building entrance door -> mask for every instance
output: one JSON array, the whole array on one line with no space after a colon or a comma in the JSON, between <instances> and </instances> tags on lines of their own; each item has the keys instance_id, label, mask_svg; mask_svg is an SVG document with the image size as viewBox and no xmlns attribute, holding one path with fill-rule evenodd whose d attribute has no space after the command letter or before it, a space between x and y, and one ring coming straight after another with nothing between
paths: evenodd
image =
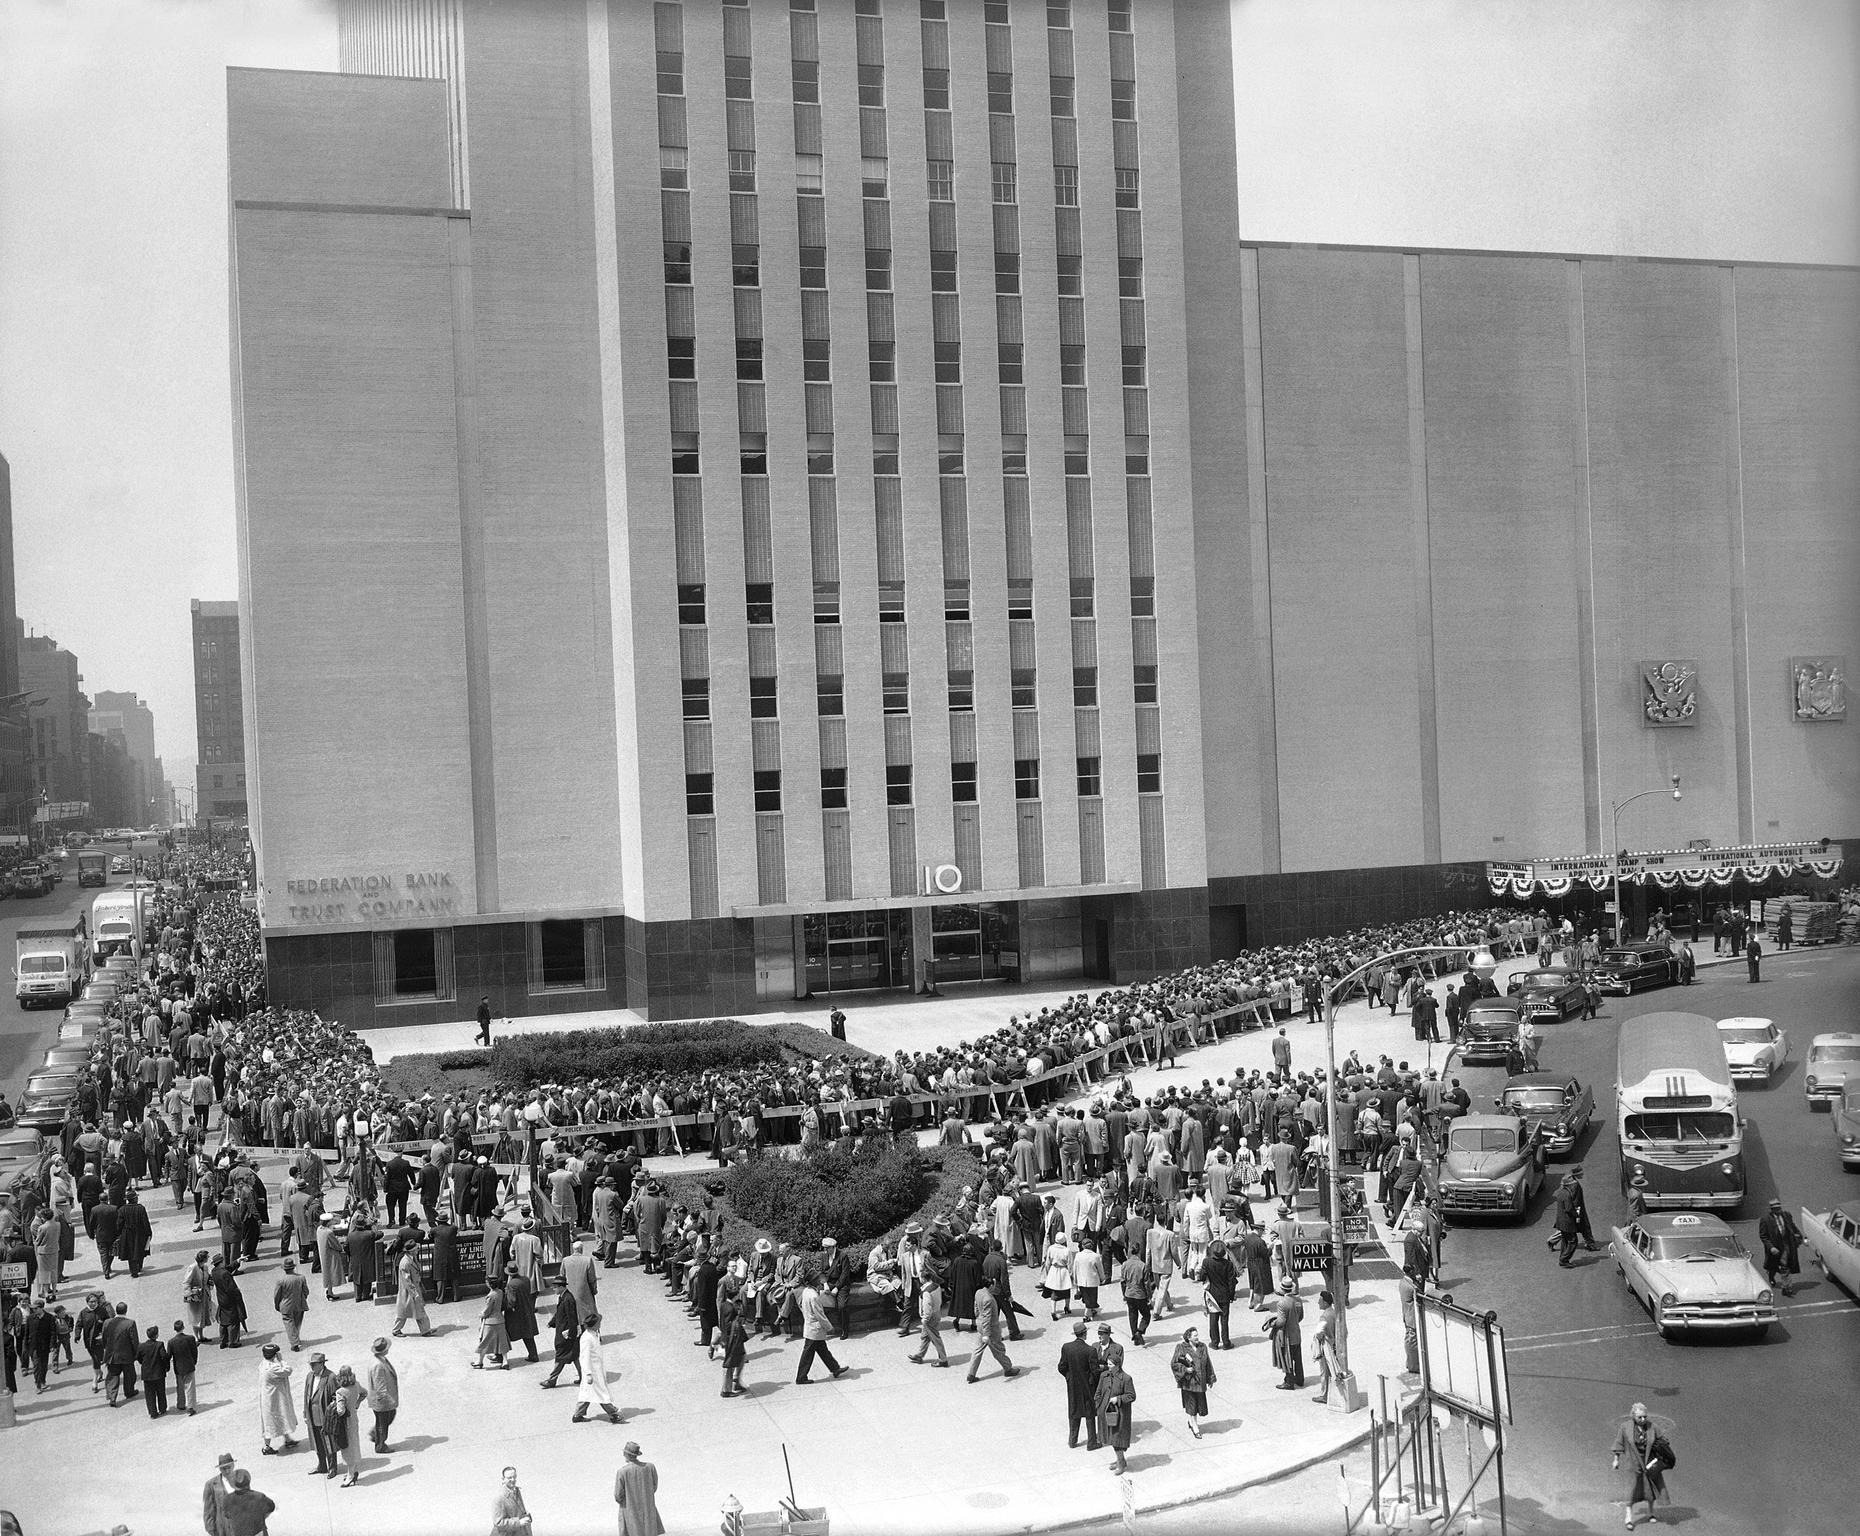
<instances>
[{"instance_id":1,"label":"building entrance door","mask_svg":"<svg viewBox=\"0 0 1860 1536\"><path fill-rule=\"evenodd\" d=\"M808 993L827 995L846 992L909 987L912 973L909 909L876 909L862 911L810 914L803 917L804 959Z\"/></svg>"},{"instance_id":2,"label":"building entrance door","mask_svg":"<svg viewBox=\"0 0 1860 1536\"><path fill-rule=\"evenodd\" d=\"M1011 904L967 903L932 907L933 941L937 983L998 979L1018 980L1017 909Z\"/></svg>"}]
</instances>

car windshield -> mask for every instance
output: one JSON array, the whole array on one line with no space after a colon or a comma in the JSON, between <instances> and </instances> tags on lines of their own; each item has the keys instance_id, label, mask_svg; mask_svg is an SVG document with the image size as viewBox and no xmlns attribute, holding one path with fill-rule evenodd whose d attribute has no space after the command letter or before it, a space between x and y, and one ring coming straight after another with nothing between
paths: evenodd
<instances>
[{"instance_id":1,"label":"car windshield","mask_svg":"<svg viewBox=\"0 0 1860 1536\"><path fill-rule=\"evenodd\" d=\"M1638 964L1642 957L1639 953L1631 950L1612 949L1605 952L1602 957L1604 962L1622 964Z\"/></svg>"},{"instance_id":2,"label":"car windshield","mask_svg":"<svg viewBox=\"0 0 1860 1536\"><path fill-rule=\"evenodd\" d=\"M1657 1241L1658 1257L1667 1260L1696 1260L1745 1257L1745 1251L1732 1233L1724 1231L1701 1233L1671 1233L1661 1236Z\"/></svg>"},{"instance_id":3,"label":"car windshield","mask_svg":"<svg viewBox=\"0 0 1860 1536\"><path fill-rule=\"evenodd\" d=\"M1768 1029L1764 1027L1720 1028L1720 1034L1723 1041L1728 1044L1744 1044L1759 1045L1768 1043L1770 1038Z\"/></svg>"},{"instance_id":4,"label":"car windshield","mask_svg":"<svg viewBox=\"0 0 1860 1536\"><path fill-rule=\"evenodd\" d=\"M1709 1142L1730 1140L1734 1132L1734 1116L1726 1112L1688 1111L1630 1114L1626 1119L1625 1138L1632 1141Z\"/></svg>"},{"instance_id":5,"label":"car windshield","mask_svg":"<svg viewBox=\"0 0 1860 1536\"><path fill-rule=\"evenodd\" d=\"M1532 1111L1560 1111L1566 1103L1566 1095L1560 1087L1541 1087L1509 1090L1504 1095L1506 1104Z\"/></svg>"},{"instance_id":6,"label":"car windshield","mask_svg":"<svg viewBox=\"0 0 1860 1536\"><path fill-rule=\"evenodd\" d=\"M1501 1127L1465 1127L1453 1129L1449 1139L1449 1151L1470 1153L1489 1152L1508 1152L1516 1150L1517 1138L1514 1131Z\"/></svg>"},{"instance_id":7,"label":"car windshield","mask_svg":"<svg viewBox=\"0 0 1860 1536\"><path fill-rule=\"evenodd\" d=\"M1569 973L1553 971L1528 973L1523 979L1522 986L1526 989L1553 989L1568 985L1570 981Z\"/></svg>"},{"instance_id":8,"label":"car windshield","mask_svg":"<svg viewBox=\"0 0 1860 1536\"><path fill-rule=\"evenodd\" d=\"M26 956L20 962L21 973L30 974L61 973L65 970L64 957L60 955L43 954Z\"/></svg>"},{"instance_id":9,"label":"car windshield","mask_svg":"<svg viewBox=\"0 0 1860 1536\"><path fill-rule=\"evenodd\" d=\"M1811 1051L1811 1061L1816 1062L1836 1061L1847 1062L1860 1061L1860 1045L1815 1046Z\"/></svg>"}]
</instances>

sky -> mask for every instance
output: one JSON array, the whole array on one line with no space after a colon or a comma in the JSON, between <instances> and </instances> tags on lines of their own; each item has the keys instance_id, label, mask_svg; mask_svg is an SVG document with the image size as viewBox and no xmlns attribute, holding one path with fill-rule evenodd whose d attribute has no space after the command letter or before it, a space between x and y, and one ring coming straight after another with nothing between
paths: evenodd
<instances>
[{"instance_id":1,"label":"sky","mask_svg":"<svg viewBox=\"0 0 1860 1536\"><path fill-rule=\"evenodd\" d=\"M155 711L158 749L177 785L195 754L188 599L237 596L227 324L224 70L228 65L333 70L337 32L331 0L0 0L0 450L12 464L18 612L78 655L88 690L137 690ZM1858 259L1855 7L1846 0L1233 0L1241 237L1249 239L1853 264Z\"/></svg>"}]
</instances>

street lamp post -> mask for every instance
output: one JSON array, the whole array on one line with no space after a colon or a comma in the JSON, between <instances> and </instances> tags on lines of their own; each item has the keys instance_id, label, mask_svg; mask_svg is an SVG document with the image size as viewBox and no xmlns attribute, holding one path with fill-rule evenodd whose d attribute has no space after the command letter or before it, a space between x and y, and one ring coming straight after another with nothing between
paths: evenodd
<instances>
[{"instance_id":1,"label":"street lamp post","mask_svg":"<svg viewBox=\"0 0 1860 1536\"><path fill-rule=\"evenodd\" d=\"M1617 946L1624 942L1624 913L1621 901L1618 822L1621 811L1638 799L1668 793L1666 789L1655 788L1640 792L1612 805L1611 834L1611 848L1618 850L1610 856L1614 860L1612 882L1614 913L1614 942ZM1671 775L1670 795L1677 802L1682 798L1679 774Z\"/></svg>"},{"instance_id":2,"label":"street lamp post","mask_svg":"<svg viewBox=\"0 0 1860 1536\"><path fill-rule=\"evenodd\" d=\"M1415 946L1381 953L1354 968L1325 989L1326 1091L1326 1116L1331 1232L1331 1292L1336 1301L1335 1350L1339 1371L1348 1371L1346 1283L1347 1265L1342 1237L1343 1181L1337 1138L1337 1069L1335 1051L1336 1005L1341 994L1354 979L1376 965L1405 958L1464 953L1475 946L1464 944Z\"/></svg>"}]
</instances>

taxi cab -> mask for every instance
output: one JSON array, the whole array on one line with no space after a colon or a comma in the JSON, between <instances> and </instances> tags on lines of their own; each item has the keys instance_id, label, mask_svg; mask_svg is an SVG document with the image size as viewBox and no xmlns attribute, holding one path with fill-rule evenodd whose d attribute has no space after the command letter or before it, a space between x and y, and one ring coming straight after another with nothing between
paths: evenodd
<instances>
[{"instance_id":1,"label":"taxi cab","mask_svg":"<svg viewBox=\"0 0 1860 1536\"><path fill-rule=\"evenodd\" d=\"M1774 1294L1731 1228L1714 1214L1690 1212L1645 1213L1625 1226L1612 1229L1611 1251L1629 1291L1646 1309L1664 1338L1692 1330L1750 1330L1757 1339L1763 1337L1777 1317Z\"/></svg>"},{"instance_id":2,"label":"taxi cab","mask_svg":"<svg viewBox=\"0 0 1860 1536\"><path fill-rule=\"evenodd\" d=\"M1809 1108L1831 1107L1841 1098L1845 1085L1851 1080L1860 1080L1860 1033L1840 1031L1817 1035L1811 1041L1805 1066L1805 1090Z\"/></svg>"}]
</instances>

